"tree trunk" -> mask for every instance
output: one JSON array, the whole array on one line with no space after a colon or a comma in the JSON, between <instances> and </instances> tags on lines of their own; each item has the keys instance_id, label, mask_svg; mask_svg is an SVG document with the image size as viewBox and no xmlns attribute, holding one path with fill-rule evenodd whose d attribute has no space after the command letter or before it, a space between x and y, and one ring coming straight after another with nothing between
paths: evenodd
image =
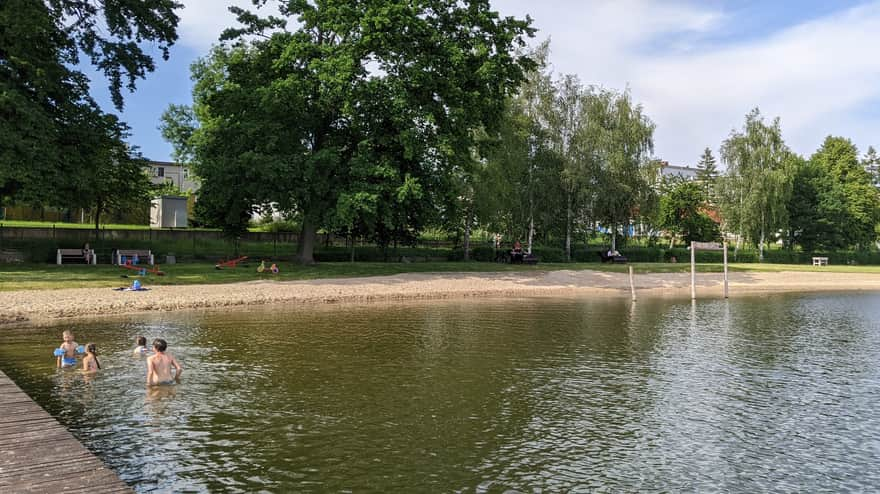
<instances>
[{"instance_id":1,"label":"tree trunk","mask_svg":"<svg viewBox=\"0 0 880 494\"><path fill-rule=\"evenodd\" d=\"M568 193L567 204L566 233L565 248L566 262L571 262L572 258L571 253L571 234L572 216L573 216L571 204L571 192Z\"/></svg>"},{"instance_id":2,"label":"tree trunk","mask_svg":"<svg viewBox=\"0 0 880 494\"><path fill-rule=\"evenodd\" d=\"M469 261L470 236L471 232L470 223L470 211L468 208L465 213L465 227L464 234L463 247L464 261Z\"/></svg>"},{"instance_id":3,"label":"tree trunk","mask_svg":"<svg viewBox=\"0 0 880 494\"><path fill-rule=\"evenodd\" d=\"M738 252L741 248L743 235L743 221L742 217L743 213L743 198L742 189L740 189L740 197L739 226L736 245L734 253L734 260L738 259L737 258Z\"/></svg>"},{"instance_id":4,"label":"tree trunk","mask_svg":"<svg viewBox=\"0 0 880 494\"><path fill-rule=\"evenodd\" d=\"M351 229L349 229L349 238L351 250L350 251L350 262L353 263L355 262L355 238L351 231Z\"/></svg>"},{"instance_id":5,"label":"tree trunk","mask_svg":"<svg viewBox=\"0 0 880 494\"><path fill-rule=\"evenodd\" d=\"M532 244L534 233L534 219L533 214L530 214L529 228L528 239L527 254L532 254Z\"/></svg>"},{"instance_id":6,"label":"tree trunk","mask_svg":"<svg viewBox=\"0 0 880 494\"><path fill-rule=\"evenodd\" d=\"M613 227L611 231L612 235L611 242L611 250L612 252L616 252L616 227L617 226Z\"/></svg>"},{"instance_id":7,"label":"tree trunk","mask_svg":"<svg viewBox=\"0 0 880 494\"><path fill-rule=\"evenodd\" d=\"M308 217L304 215L303 223L301 233L298 244L297 253L297 262L304 265L315 263L313 254L314 250L316 235L316 228Z\"/></svg>"},{"instance_id":8,"label":"tree trunk","mask_svg":"<svg viewBox=\"0 0 880 494\"><path fill-rule=\"evenodd\" d=\"M764 250L764 230L762 226L760 237L759 246L759 261L763 262L764 256L763 257Z\"/></svg>"}]
</instances>

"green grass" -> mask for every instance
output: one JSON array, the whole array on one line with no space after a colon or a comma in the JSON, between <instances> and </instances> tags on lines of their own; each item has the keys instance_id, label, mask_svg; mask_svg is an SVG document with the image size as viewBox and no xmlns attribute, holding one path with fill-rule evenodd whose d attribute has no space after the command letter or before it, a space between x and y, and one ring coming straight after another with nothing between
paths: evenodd
<instances>
[{"instance_id":1,"label":"green grass","mask_svg":"<svg viewBox=\"0 0 880 494\"><path fill-rule=\"evenodd\" d=\"M616 265L592 263L545 263L533 266L469 262L383 263L329 263L301 266L290 263L279 263L280 274L256 273L256 263L218 270L210 263L189 263L161 266L164 276L150 274L140 278L136 272L109 265L87 266L83 265L15 264L0 265L0 291L35 289L39 290L68 288L128 286L135 279L141 279L145 286L158 285L216 284L264 280L286 281L331 278L380 276L403 273L450 272L536 272L558 270L590 270L610 272L627 272L630 265L636 273L689 272L689 264L634 263L629 265ZM801 265L748 264L732 264L730 271L804 271L880 273L880 266L829 266L821 268ZM720 272L724 269L718 264L697 264L698 272Z\"/></svg>"}]
</instances>

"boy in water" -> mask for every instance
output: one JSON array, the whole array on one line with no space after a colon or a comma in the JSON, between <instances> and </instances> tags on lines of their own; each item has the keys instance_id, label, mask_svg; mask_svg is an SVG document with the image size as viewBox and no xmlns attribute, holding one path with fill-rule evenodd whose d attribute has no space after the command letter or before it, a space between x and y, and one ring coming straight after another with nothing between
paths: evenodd
<instances>
[{"instance_id":1,"label":"boy in water","mask_svg":"<svg viewBox=\"0 0 880 494\"><path fill-rule=\"evenodd\" d=\"M78 345L73 339L73 334L69 331L63 331L63 342L59 348L63 351L63 355L58 356L57 361L57 367L67 367L76 365L76 353Z\"/></svg>"},{"instance_id":2,"label":"boy in water","mask_svg":"<svg viewBox=\"0 0 880 494\"><path fill-rule=\"evenodd\" d=\"M133 351L133 354L137 356L144 355L148 352L146 345L147 341L144 336L138 336L136 339L136 347Z\"/></svg>"},{"instance_id":3,"label":"boy in water","mask_svg":"<svg viewBox=\"0 0 880 494\"><path fill-rule=\"evenodd\" d=\"M173 356L165 354L167 347L167 342L162 339L158 338L153 341L153 347L155 354L147 358L147 385L171 384L179 380L182 373L182 368ZM176 371L172 376L172 367Z\"/></svg>"}]
</instances>

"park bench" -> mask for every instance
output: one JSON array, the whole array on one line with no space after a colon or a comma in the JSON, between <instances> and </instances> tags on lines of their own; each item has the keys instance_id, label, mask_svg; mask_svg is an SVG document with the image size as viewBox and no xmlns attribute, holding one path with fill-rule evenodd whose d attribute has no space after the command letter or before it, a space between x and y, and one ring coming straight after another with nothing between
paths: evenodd
<instances>
[{"instance_id":1,"label":"park bench","mask_svg":"<svg viewBox=\"0 0 880 494\"><path fill-rule=\"evenodd\" d=\"M827 266L828 264L828 257L812 257L812 262L813 266Z\"/></svg>"},{"instance_id":2,"label":"park bench","mask_svg":"<svg viewBox=\"0 0 880 494\"><path fill-rule=\"evenodd\" d=\"M154 265L154 256L150 250L119 249L114 253L113 263L119 265L128 263L135 264L145 263L150 265Z\"/></svg>"},{"instance_id":3,"label":"park bench","mask_svg":"<svg viewBox=\"0 0 880 494\"><path fill-rule=\"evenodd\" d=\"M533 254L525 254L522 259L522 263L527 264L534 265L538 263L539 262L539 258Z\"/></svg>"},{"instance_id":4,"label":"park bench","mask_svg":"<svg viewBox=\"0 0 880 494\"><path fill-rule=\"evenodd\" d=\"M606 262L617 263L627 263L628 261L626 257L622 255L614 256L609 256L604 252L600 251L596 253L600 256L600 258L602 263L608 263Z\"/></svg>"},{"instance_id":5,"label":"park bench","mask_svg":"<svg viewBox=\"0 0 880 494\"><path fill-rule=\"evenodd\" d=\"M93 249L57 249L56 258L56 265L75 263L84 264L96 264L96 256Z\"/></svg>"}]
</instances>

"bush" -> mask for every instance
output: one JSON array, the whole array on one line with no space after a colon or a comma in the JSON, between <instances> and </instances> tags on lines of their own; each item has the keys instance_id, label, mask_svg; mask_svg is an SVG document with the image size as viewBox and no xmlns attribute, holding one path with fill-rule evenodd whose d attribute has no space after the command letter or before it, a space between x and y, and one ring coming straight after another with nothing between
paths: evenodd
<instances>
[{"instance_id":1,"label":"bush","mask_svg":"<svg viewBox=\"0 0 880 494\"><path fill-rule=\"evenodd\" d=\"M533 247L532 252L539 260L539 262L551 262L549 263L565 262L565 253L564 249L551 247Z\"/></svg>"},{"instance_id":2,"label":"bush","mask_svg":"<svg viewBox=\"0 0 880 494\"><path fill-rule=\"evenodd\" d=\"M277 232L282 233L296 233L301 231L301 225L289 220L280 220L267 223L260 224L259 228L264 232L275 233Z\"/></svg>"},{"instance_id":3,"label":"bush","mask_svg":"<svg viewBox=\"0 0 880 494\"><path fill-rule=\"evenodd\" d=\"M447 258L450 251L446 249L437 249L409 247L383 249L379 247L367 246L360 246L355 248L355 262L400 262L404 257L412 261L422 262L439 258ZM314 259L319 262L349 262L351 258L351 251L349 247L323 247L314 251Z\"/></svg>"}]
</instances>

